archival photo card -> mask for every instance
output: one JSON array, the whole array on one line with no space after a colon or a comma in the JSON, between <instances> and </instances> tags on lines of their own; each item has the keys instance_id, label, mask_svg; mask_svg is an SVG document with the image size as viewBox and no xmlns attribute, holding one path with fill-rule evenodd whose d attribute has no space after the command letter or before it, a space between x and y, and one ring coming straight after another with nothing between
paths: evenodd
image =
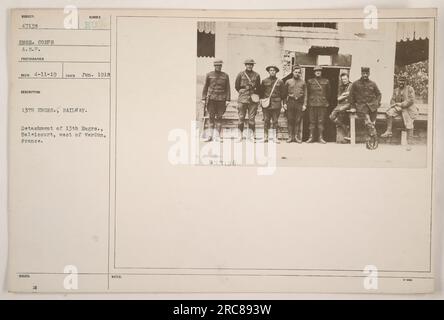
<instances>
[{"instance_id":1,"label":"archival photo card","mask_svg":"<svg viewBox=\"0 0 444 320\"><path fill-rule=\"evenodd\" d=\"M9 72L9 217L8 290L18 293L89 292L231 293L426 293L434 291L436 268L436 249L439 238L434 217L435 67L437 14L435 9L303 10L252 11L113 9L87 9L72 7L55 9L15 9L10 11Z\"/></svg>"}]
</instances>

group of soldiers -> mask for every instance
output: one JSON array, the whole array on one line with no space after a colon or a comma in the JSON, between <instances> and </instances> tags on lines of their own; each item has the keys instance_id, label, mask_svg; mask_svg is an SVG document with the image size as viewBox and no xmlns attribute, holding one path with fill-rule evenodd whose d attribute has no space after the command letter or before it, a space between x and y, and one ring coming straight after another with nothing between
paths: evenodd
<instances>
[{"instance_id":1,"label":"group of soldiers","mask_svg":"<svg viewBox=\"0 0 444 320\"><path fill-rule=\"evenodd\" d=\"M252 58L244 61L245 69L238 74L235 81L235 88L238 93L238 141L242 141L246 123L250 132L250 138L256 140L256 118L258 107L262 107L264 119L264 143L271 139L278 143L277 137L278 119L283 108L287 117L288 131L288 143L296 142L301 144L300 128L304 111L308 109L309 117L309 137L307 143L317 142L325 144L324 133L325 122L330 104L331 90L330 81L322 76L322 67L317 65L314 69L314 77L306 81L302 80L302 69L298 64L292 68L292 77L285 82L277 77L280 68L272 64L265 69L270 75L261 81L260 75L253 70L255 62ZM375 126L377 111L381 104L381 93L375 82L369 79L370 71L369 67L361 67L361 79L351 82L347 73L341 73L338 89L337 105L328 117L334 122L337 128L345 132L345 139L349 141L348 113L354 113L359 118L364 120L367 135L366 140L367 149L376 149L378 145L377 131ZM222 118L231 99L231 93L229 75L222 71L223 60L214 60L214 71L207 73L202 94L202 98L209 116L209 132L204 141L220 140L222 129ZM410 146L413 135L413 121L417 116L418 110L414 103L415 94L413 88L406 84L406 79L402 77L398 80L398 86L394 91L390 107L387 113L387 130L380 136L386 138L391 137L393 120L396 116L401 115L407 130L407 141ZM269 136L270 128L274 134Z\"/></svg>"}]
</instances>

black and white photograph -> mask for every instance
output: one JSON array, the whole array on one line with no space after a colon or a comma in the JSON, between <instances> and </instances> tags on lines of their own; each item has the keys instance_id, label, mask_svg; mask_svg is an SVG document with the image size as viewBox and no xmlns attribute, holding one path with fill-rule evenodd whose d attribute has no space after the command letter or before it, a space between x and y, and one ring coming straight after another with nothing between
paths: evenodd
<instances>
[{"instance_id":1,"label":"black and white photograph","mask_svg":"<svg viewBox=\"0 0 444 320\"><path fill-rule=\"evenodd\" d=\"M375 27L361 19L354 21L273 21L267 22L203 21L197 22L197 68L196 117L202 132L202 143L276 143L276 164L283 166L421 167L426 165L433 106L430 65L430 22L421 20L379 21Z\"/></svg>"}]
</instances>

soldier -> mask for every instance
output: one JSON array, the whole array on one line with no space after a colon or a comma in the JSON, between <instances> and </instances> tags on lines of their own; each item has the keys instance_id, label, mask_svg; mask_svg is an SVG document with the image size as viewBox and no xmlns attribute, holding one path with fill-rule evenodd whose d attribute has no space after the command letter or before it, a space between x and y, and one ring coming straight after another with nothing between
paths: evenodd
<instances>
[{"instance_id":1,"label":"soldier","mask_svg":"<svg viewBox=\"0 0 444 320\"><path fill-rule=\"evenodd\" d=\"M239 92L238 103L238 107L239 125L238 123L239 134L238 141L242 140L245 118L248 110L248 122L249 128L252 132L252 138L255 139L255 117L256 117L259 99L258 95L261 81L260 79L260 75L253 70L255 62L253 59L248 59L244 61L245 66L245 70L239 73L235 81L235 90Z\"/></svg>"},{"instance_id":2,"label":"soldier","mask_svg":"<svg viewBox=\"0 0 444 320\"><path fill-rule=\"evenodd\" d=\"M287 94L286 104L285 102L284 107L287 112L288 136L287 143L295 142L302 143L300 136L299 138L300 124L302 119L303 113L306 109L307 99L307 88L304 80L302 80L302 71L300 65L293 66L293 78L289 79L285 82L285 87Z\"/></svg>"},{"instance_id":3,"label":"soldier","mask_svg":"<svg viewBox=\"0 0 444 320\"><path fill-rule=\"evenodd\" d=\"M264 99L269 98L269 103L268 107L263 107L264 121L264 142L268 142L270 125L271 120L271 128L275 130L275 139L277 134L278 120L282 107L282 104L286 96L286 92L283 80L277 78L276 75L279 71L278 67L272 65L267 67L266 70L270 75L262 81L260 91L260 97ZM273 140L278 143L277 139Z\"/></svg>"},{"instance_id":4,"label":"soldier","mask_svg":"<svg viewBox=\"0 0 444 320\"><path fill-rule=\"evenodd\" d=\"M209 72L206 76L205 82L202 94L202 101L204 102L209 114L209 122L210 130L209 134L204 141L211 141L213 138L213 133L215 126L217 133L215 140L220 141L222 126L222 118L230 101L230 88L229 77L226 73L221 71L223 62L222 60L214 60L214 71Z\"/></svg>"},{"instance_id":5,"label":"soldier","mask_svg":"<svg viewBox=\"0 0 444 320\"><path fill-rule=\"evenodd\" d=\"M418 107L414 104L415 92L412 86L406 84L406 80L405 76L400 76L398 80L398 87L394 89L390 104L391 106L387 112L387 131L380 136L386 138L392 136L392 130L393 118L397 116L397 115L401 115L404 123L404 125L407 130L407 144L408 142L407 150L411 150L411 144L413 137L414 120L418 117Z\"/></svg>"},{"instance_id":6,"label":"soldier","mask_svg":"<svg viewBox=\"0 0 444 320\"><path fill-rule=\"evenodd\" d=\"M352 112L356 112L358 117L364 119L368 134L367 138L366 147L369 149L376 149L378 144L375 123L377 115L377 110L381 103L381 93L376 83L369 79L370 72L370 68L366 67L361 67L361 78L353 83L350 89L349 100Z\"/></svg>"},{"instance_id":7,"label":"soldier","mask_svg":"<svg viewBox=\"0 0 444 320\"><path fill-rule=\"evenodd\" d=\"M342 129L345 135L344 140L350 140L347 126L344 122L345 122L348 117L346 111L350 109L349 98L349 93L352 83L349 79L349 74L345 72L340 75L341 82L338 88L338 99L337 97L338 104L335 108L330 115L330 120L334 122L336 126L337 130Z\"/></svg>"},{"instance_id":8,"label":"soldier","mask_svg":"<svg viewBox=\"0 0 444 320\"><path fill-rule=\"evenodd\" d=\"M307 101L309 113L310 127L309 125L310 134L309 138L306 143L314 143L314 133L317 126L318 129L318 141L323 144L327 143L326 142L323 137L324 125L324 121L326 112L329 105L330 89L330 85L329 80L321 77L322 73L322 67L316 66L314 69L315 77L307 81Z\"/></svg>"}]
</instances>

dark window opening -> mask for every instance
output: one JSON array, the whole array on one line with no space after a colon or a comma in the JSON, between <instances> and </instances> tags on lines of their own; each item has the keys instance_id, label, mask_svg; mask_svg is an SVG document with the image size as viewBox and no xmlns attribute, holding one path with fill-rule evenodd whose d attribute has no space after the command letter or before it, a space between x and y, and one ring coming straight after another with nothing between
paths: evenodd
<instances>
[{"instance_id":1,"label":"dark window opening","mask_svg":"<svg viewBox=\"0 0 444 320\"><path fill-rule=\"evenodd\" d=\"M315 22L317 23L311 22L278 22L277 25L279 27L296 27L315 28L320 28L337 29L337 23L323 22Z\"/></svg>"},{"instance_id":2,"label":"dark window opening","mask_svg":"<svg viewBox=\"0 0 444 320\"><path fill-rule=\"evenodd\" d=\"M197 57L215 57L215 35L216 34L197 31Z\"/></svg>"}]
</instances>

